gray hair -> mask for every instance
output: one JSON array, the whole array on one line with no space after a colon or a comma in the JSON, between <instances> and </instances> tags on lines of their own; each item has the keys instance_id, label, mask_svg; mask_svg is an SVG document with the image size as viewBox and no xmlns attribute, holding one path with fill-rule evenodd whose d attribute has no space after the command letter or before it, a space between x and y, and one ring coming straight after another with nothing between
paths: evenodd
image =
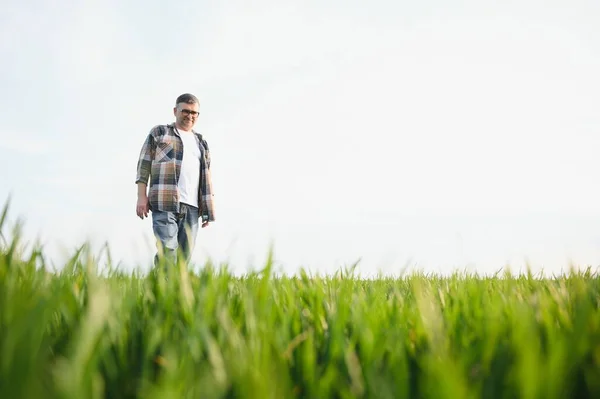
<instances>
[{"instance_id":1,"label":"gray hair","mask_svg":"<svg viewBox=\"0 0 600 399\"><path fill-rule=\"evenodd\" d=\"M199 104L199 101L197 97L192 94L188 93L184 93L177 97L176 102L176 106L181 103L194 104Z\"/></svg>"}]
</instances>

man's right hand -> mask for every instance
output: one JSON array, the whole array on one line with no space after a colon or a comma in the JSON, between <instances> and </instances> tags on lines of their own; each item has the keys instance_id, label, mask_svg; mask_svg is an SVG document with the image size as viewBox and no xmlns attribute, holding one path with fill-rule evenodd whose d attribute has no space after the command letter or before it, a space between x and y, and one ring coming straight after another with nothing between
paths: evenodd
<instances>
[{"instance_id":1,"label":"man's right hand","mask_svg":"<svg viewBox=\"0 0 600 399\"><path fill-rule=\"evenodd\" d=\"M138 199L136 209L136 213L138 217L143 220L145 218L143 217L148 217L149 211L150 210L149 201L147 196L140 196Z\"/></svg>"}]
</instances>

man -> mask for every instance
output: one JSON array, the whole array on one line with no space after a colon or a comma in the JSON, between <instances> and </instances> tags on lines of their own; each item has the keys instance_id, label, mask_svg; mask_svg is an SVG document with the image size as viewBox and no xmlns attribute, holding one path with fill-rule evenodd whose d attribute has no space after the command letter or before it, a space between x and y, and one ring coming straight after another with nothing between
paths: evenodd
<instances>
[{"instance_id":1,"label":"man","mask_svg":"<svg viewBox=\"0 0 600 399\"><path fill-rule=\"evenodd\" d=\"M154 259L156 265L162 253L171 261L177 261L180 254L188 264L194 248L200 219L202 228L206 227L215 220L210 163L210 152L206 140L193 129L199 115L199 101L194 95L187 93L179 96L173 109L175 123L154 126L150 131L141 149L137 166L136 183L138 187L136 213L142 219L152 213L152 224L157 243L158 251ZM148 181L149 189L147 194Z\"/></svg>"}]
</instances>

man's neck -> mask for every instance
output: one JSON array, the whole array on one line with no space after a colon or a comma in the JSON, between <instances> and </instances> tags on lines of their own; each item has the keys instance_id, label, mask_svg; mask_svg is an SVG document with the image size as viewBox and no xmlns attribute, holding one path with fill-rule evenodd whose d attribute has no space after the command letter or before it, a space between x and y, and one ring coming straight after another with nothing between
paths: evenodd
<instances>
[{"instance_id":1,"label":"man's neck","mask_svg":"<svg viewBox=\"0 0 600 399\"><path fill-rule=\"evenodd\" d=\"M187 133L192 132L192 129L190 129L188 130L182 127L176 123L175 122L175 127L176 127L178 131L186 132Z\"/></svg>"}]
</instances>

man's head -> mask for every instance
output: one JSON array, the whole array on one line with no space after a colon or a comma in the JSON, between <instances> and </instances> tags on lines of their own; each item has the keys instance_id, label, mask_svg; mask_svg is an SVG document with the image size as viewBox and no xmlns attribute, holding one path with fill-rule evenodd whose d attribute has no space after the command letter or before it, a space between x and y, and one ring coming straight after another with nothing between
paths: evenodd
<instances>
[{"instance_id":1,"label":"man's head","mask_svg":"<svg viewBox=\"0 0 600 399\"><path fill-rule=\"evenodd\" d=\"M176 100L175 108L173 109L176 121L177 128L187 131L191 131L196 122L199 114L199 100L192 94L187 93L180 95Z\"/></svg>"}]
</instances>

